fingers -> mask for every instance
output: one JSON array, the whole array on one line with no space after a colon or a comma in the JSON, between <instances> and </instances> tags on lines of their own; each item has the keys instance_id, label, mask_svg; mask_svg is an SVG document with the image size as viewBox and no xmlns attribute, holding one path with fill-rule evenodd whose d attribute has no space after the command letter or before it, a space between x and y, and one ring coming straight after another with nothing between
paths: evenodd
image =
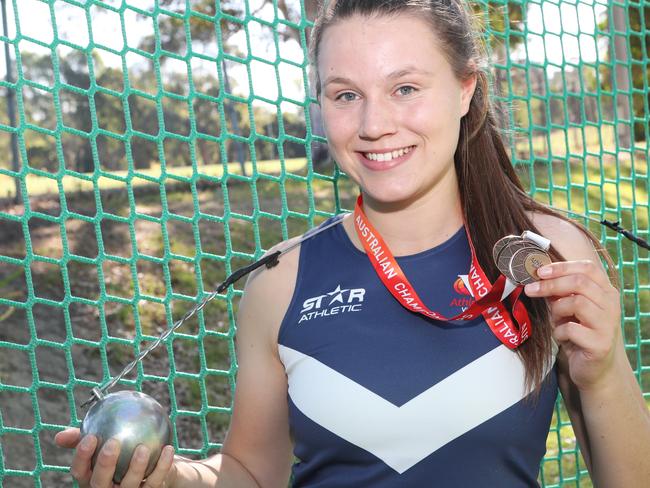
<instances>
[{"instance_id":1,"label":"fingers","mask_svg":"<svg viewBox=\"0 0 650 488\"><path fill-rule=\"evenodd\" d=\"M120 450L120 443L115 439L109 439L104 445L99 454L90 479L90 486L93 488L108 488L113 487L112 477L113 478Z\"/></svg>"},{"instance_id":2,"label":"fingers","mask_svg":"<svg viewBox=\"0 0 650 488\"><path fill-rule=\"evenodd\" d=\"M545 278L539 281L525 286L525 292L530 297L543 297L547 298L555 296L560 297L568 296L574 294L579 294L589 298L596 306L599 306L607 301L606 291L595 281L587 274L578 273L576 274L562 275L557 277Z\"/></svg>"},{"instance_id":3,"label":"fingers","mask_svg":"<svg viewBox=\"0 0 650 488\"><path fill-rule=\"evenodd\" d=\"M577 260L575 261L564 261L552 263L542 267L537 270L538 276L543 279L555 278L563 276L574 275L578 274L587 276L597 284L604 289L611 287L609 280L601 265L590 260Z\"/></svg>"},{"instance_id":4,"label":"fingers","mask_svg":"<svg viewBox=\"0 0 650 488\"><path fill-rule=\"evenodd\" d=\"M553 338L559 343L570 343L583 350L592 348L594 343L597 338L593 331L575 322L568 322L558 325L553 331Z\"/></svg>"},{"instance_id":5,"label":"fingers","mask_svg":"<svg viewBox=\"0 0 650 488\"><path fill-rule=\"evenodd\" d=\"M120 484L120 488L138 488L142 484L142 488L161 488L166 481L173 463L174 450L172 446L167 446L163 449L154 469L143 484L142 481L146 474L146 470L150 457L150 449L141 444L135 451L131 460L128 470Z\"/></svg>"},{"instance_id":6,"label":"fingers","mask_svg":"<svg viewBox=\"0 0 650 488\"><path fill-rule=\"evenodd\" d=\"M558 298L550 301L549 309L551 314L552 323L557 324L565 321L566 318L574 318L583 325L594 329L598 324L602 322L603 312L601 308L583 295L570 295L570 296Z\"/></svg>"},{"instance_id":7,"label":"fingers","mask_svg":"<svg viewBox=\"0 0 650 488\"><path fill-rule=\"evenodd\" d=\"M585 260L553 263L539 269L538 274L542 280L525 286L525 293L531 297L542 297L547 298L554 324L574 319L583 325L592 328L603 326L607 328L609 323L618 324L620 316L618 291L610 284L601 267L592 261Z\"/></svg>"},{"instance_id":8,"label":"fingers","mask_svg":"<svg viewBox=\"0 0 650 488\"><path fill-rule=\"evenodd\" d=\"M173 464L174 454L174 450L172 446L165 446L154 470L147 478L142 488L158 488L163 486L168 477Z\"/></svg>"},{"instance_id":9,"label":"fingers","mask_svg":"<svg viewBox=\"0 0 650 488\"><path fill-rule=\"evenodd\" d=\"M77 448L71 464L70 472L73 477L82 486L89 486L93 488L109 488L114 486L112 482L120 452L120 446L118 441L114 439L107 441L98 455L95 467L91 469L91 461L98 443L97 438L90 434L80 440L80 432L78 428L68 428L56 434L55 441L59 447L70 448ZM128 470L120 484L120 488L137 488L141 486L147 468L151 450L141 444L135 451ZM174 458L174 446L165 446L155 467L141 488L161 488L167 482Z\"/></svg>"},{"instance_id":10,"label":"fingers","mask_svg":"<svg viewBox=\"0 0 650 488\"><path fill-rule=\"evenodd\" d=\"M601 361L610 356L611 350L611 338L605 336L576 322L571 321L557 326L553 331L553 336L558 343L563 344L570 344L580 350L583 355L585 360L590 362Z\"/></svg>"},{"instance_id":11,"label":"fingers","mask_svg":"<svg viewBox=\"0 0 650 488\"><path fill-rule=\"evenodd\" d=\"M86 485L90 480L92 474L91 467L91 459L97 445L97 437L90 435L84 437L77 447L76 453L72 460L70 472L74 479L75 479L82 485Z\"/></svg>"},{"instance_id":12,"label":"fingers","mask_svg":"<svg viewBox=\"0 0 650 488\"><path fill-rule=\"evenodd\" d=\"M537 272L542 280L525 286L525 294L531 297L543 297L554 302L559 298L580 295L588 300L564 301L562 308L566 310L569 304L574 304L575 312L582 313L589 322L596 323L602 320L594 320L593 314L598 310L605 312L609 315L615 316L619 307L619 292L609 281L602 268L592 261L586 260L582 261L575 261L559 262L539 268ZM564 314L564 318L578 314Z\"/></svg>"},{"instance_id":13,"label":"fingers","mask_svg":"<svg viewBox=\"0 0 650 488\"><path fill-rule=\"evenodd\" d=\"M599 358L600 354L595 351L600 351L600 342L598 334L591 329L587 328L576 322L566 322L559 325L553 329L553 338L561 347L574 354L583 354L585 360L593 360Z\"/></svg>"},{"instance_id":14,"label":"fingers","mask_svg":"<svg viewBox=\"0 0 650 488\"><path fill-rule=\"evenodd\" d=\"M150 456L150 450L147 446L140 444L135 450L131 459L128 470L120 484L120 488L135 488L139 487L144 477Z\"/></svg>"},{"instance_id":15,"label":"fingers","mask_svg":"<svg viewBox=\"0 0 650 488\"><path fill-rule=\"evenodd\" d=\"M79 442L80 438L80 430L77 428L68 428L62 431L61 431L56 434L54 439L57 446L67 448L72 448L76 447Z\"/></svg>"}]
</instances>

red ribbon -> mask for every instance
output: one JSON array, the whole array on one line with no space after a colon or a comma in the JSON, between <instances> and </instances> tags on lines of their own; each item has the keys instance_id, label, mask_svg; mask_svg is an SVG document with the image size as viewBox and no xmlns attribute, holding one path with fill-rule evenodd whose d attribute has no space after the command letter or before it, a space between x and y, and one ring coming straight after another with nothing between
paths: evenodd
<instances>
[{"instance_id":1,"label":"red ribbon","mask_svg":"<svg viewBox=\"0 0 650 488\"><path fill-rule=\"evenodd\" d=\"M354 223L357 234L375 271L388 291L408 310L419 313L436 320L445 321L472 320L479 316L483 315L492 332L510 349L516 348L530 336L531 328L529 316L524 304L519 299L524 287L518 286L509 297L513 307L512 316L501 300L506 281L502 274L493 285L489 280L479 264L472 241L468 232L468 239L471 251L472 261L468 276L468 280L475 300L465 311L451 318L446 317L426 307L398 264L394 256L380 235L369 222L362 208L362 195L358 196L354 213Z\"/></svg>"}]
</instances>

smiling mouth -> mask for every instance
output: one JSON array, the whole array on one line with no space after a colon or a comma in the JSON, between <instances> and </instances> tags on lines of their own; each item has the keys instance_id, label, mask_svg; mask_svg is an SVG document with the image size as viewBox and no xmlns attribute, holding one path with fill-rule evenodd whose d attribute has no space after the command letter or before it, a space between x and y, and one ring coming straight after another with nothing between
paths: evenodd
<instances>
[{"instance_id":1,"label":"smiling mouth","mask_svg":"<svg viewBox=\"0 0 650 488\"><path fill-rule=\"evenodd\" d=\"M373 161L386 162L391 161L400 157L408 153L416 147L414 146L410 146L402 148L396 150L384 152L366 152L362 153L364 156L366 158Z\"/></svg>"}]
</instances>

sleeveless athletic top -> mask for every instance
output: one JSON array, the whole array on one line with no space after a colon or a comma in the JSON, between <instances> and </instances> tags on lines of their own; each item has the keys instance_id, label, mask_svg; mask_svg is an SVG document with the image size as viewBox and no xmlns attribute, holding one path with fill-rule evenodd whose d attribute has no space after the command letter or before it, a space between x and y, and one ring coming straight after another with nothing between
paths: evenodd
<instances>
[{"instance_id":1,"label":"sleeveless athletic top","mask_svg":"<svg viewBox=\"0 0 650 488\"><path fill-rule=\"evenodd\" d=\"M527 398L523 385L523 366L517 355L501 344L481 317L470 322L443 323L406 310L386 291L365 254L356 249L340 224L302 242L295 293L280 328L278 338L279 352L288 377L289 424L295 444L294 487L379 487L536 487L539 464L543 456L557 392L556 368L552 367L537 399ZM464 228L437 248L396 259L427 306L448 316L457 315L472 299L457 276L468 272L471 256Z\"/></svg>"}]
</instances>

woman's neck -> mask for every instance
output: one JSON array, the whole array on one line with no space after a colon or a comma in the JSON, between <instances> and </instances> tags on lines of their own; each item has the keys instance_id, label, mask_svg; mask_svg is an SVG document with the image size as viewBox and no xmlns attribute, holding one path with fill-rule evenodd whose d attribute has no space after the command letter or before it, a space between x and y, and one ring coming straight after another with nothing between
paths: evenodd
<instances>
[{"instance_id":1,"label":"woman's neck","mask_svg":"<svg viewBox=\"0 0 650 488\"><path fill-rule=\"evenodd\" d=\"M387 244L395 256L409 255L424 251L444 242L454 235L463 224L463 218L459 192L456 186L448 195L435 194L431 192L410 202L397 204L380 202L374 200L365 195L363 209L369 221ZM363 249L350 218L344 225L353 242L358 247Z\"/></svg>"}]
</instances>

